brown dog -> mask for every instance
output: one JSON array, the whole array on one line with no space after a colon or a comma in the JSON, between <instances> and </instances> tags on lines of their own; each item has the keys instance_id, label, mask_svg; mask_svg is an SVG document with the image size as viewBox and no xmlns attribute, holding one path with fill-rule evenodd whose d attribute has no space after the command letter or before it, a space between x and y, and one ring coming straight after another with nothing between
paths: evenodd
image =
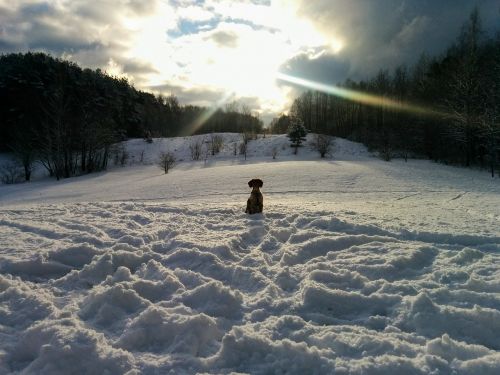
<instances>
[{"instance_id":1,"label":"brown dog","mask_svg":"<svg viewBox=\"0 0 500 375\"><path fill-rule=\"evenodd\" d=\"M251 187L252 191L250 197L247 201L246 213L250 214L261 213L263 210L263 196L259 189L263 186L263 181L260 179L253 179L248 182L249 187Z\"/></svg>"}]
</instances>

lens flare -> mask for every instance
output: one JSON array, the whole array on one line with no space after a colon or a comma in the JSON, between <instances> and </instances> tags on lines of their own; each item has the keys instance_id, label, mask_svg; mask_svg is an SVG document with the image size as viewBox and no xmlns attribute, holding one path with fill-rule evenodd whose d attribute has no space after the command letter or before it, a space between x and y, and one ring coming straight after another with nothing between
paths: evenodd
<instances>
[{"instance_id":1,"label":"lens flare","mask_svg":"<svg viewBox=\"0 0 500 375\"><path fill-rule=\"evenodd\" d=\"M191 135L195 134L197 130L201 128L217 111L219 109L233 97L234 93L230 92L223 97L213 106L204 110L200 116L199 116L184 129L182 134Z\"/></svg>"},{"instance_id":2,"label":"lens flare","mask_svg":"<svg viewBox=\"0 0 500 375\"><path fill-rule=\"evenodd\" d=\"M325 93L356 102L372 106L385 107L400 111L409 112L421 115L432 116L444 116L444 113L435 110L404 102L394 100L386 97L365 93L332 85L328 85L313 81L281 73L277 73L277 78L278 80Z\"/></svg>"}]
</instances>

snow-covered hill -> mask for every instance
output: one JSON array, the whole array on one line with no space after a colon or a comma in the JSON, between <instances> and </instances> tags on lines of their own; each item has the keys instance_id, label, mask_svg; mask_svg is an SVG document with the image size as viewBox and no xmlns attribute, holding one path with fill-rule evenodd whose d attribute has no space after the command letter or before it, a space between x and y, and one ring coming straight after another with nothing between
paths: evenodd
<instances>
[{"instance_id":1,"label":"snow-covered hill","mask_svg":"<svg viewBox=\"0 0 500 375\"><path fill-rule=\"evenodd\" d=\"M225 148L217 157L204 161L190 162L190 137L153 141L128 141L129 167L113 167L109 172L58 181L42 179L32 183L0 187L0 373L45 374L283 373L296 374L500 374L500 182L483 173L416 160L384 162L374 158L360 145L337 138L333 157L322 161L307 145L294 156L283 135L251 141L247 160L233 153L238 134L226 134ZM249 216L243 213L249 190L246 182L255 176L264 179L264 214ZM167 149L183 160L167 175L154 165L159 154ZM279 149L277 159L271 157L272 148Z\"/></svg>"}]
</instances>

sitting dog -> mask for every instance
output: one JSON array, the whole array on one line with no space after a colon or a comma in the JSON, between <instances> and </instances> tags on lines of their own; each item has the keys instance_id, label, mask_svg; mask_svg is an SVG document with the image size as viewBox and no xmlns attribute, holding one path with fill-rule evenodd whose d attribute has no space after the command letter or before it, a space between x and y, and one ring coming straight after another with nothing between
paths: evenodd
<instances>
[{"instance_id":1,"label":"sitting dog","mask_svg":"<svg viewBox=\"0 0 500 375\"><path fill-rule=\"evenodd\" d=\"M261 213L263 210L263 196L259 189L263 186L263 181L260 179L253 179L248 182L249 187L251 187L252 191L250 197L247 201L246 213L250 214Z\"/></svg>"}]
</instances>

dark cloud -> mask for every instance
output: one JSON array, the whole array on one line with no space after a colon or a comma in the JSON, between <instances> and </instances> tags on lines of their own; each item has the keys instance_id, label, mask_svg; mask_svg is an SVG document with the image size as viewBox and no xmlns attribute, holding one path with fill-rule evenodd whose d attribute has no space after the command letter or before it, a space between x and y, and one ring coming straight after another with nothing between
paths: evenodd
<instances>
[{"instance_id":1,"label":"dark cloud","mask_svg":"<svg viewBox=\"0 0 500 375\"><path fill-rule=\"evenodd\" d=\"M128 74L135 75L147 75L153 73L159 73L157 69L154 68L152 64L142 61L135 59L124 59L121 64L123 72Z\"/></svg>"},{"instance_id":2,"label":"dark cloud","mask_svg":"<svg viewBox=\"0 0 500 375\"><path fill-rule=\"evenodd\" d=\"M311 58L309 54L303 53L286 62L280 69L280 72L288 74L296 75L302 78L332 84L336 84L344 80L348 75L350 71L350 63L347 61L340 58L339 56L325 53L315 58Z\"/></svg>"},{"instance_id":3,"label":"dark cloud","mask_svg":"<svg viewBox=\"0 0 500 375\"><path fill-rule=\"evenodd\" d=\"M8 53L19 52L19 51L16 45L7 41L3 40L0 37L0 53Z\"/></svg>"},{"instance_id":4,"label":"dark cloud","mask_svg":"<svg viewBox=\"0 0 500 375\"><path fill-rule=\"evenodd\" d=\"M24 18L37 17L44 15L52 15L56 13L55 8L50 4L46 2L39 2L41 3L26 4L22 5L19 9L20 16Z\"/></svg>"},{"instance_id":5,"label":"dark cloud","mask_svg":"<svg viewBox=\"0 0 500 375\"><path fill-rule=\"evenodd\" d=\"M328 0L312 1L300 0L299 13L309 19L321 30L332 37L338 36L344 43L344 47L337 56L331 56L331 66L334 71L339 71L338 58L349 62L350 69L347 76L358 79L371 76L381 68L393 68L402 63L413 64L423 52L433 55L440 54L455 41L463 24L475 6L479 7L485 30L490 33L500 27L500 5L497 0L380 0L376 1L366 0L353 1L349 0ZM314 69L316 64L312 60L309 65ZM299 64L300 68L304 69L303 64Z\"/></svg>"},{"instance_id":6,"label":"dark cloud","mask_svg":"<svg viewBox=\"0 0 500 375\"><path fill-rule=\"evenodd\" d=\"M41 50L58 55L77 52L81 50L93 50L105 44L96 30L102 25L95 21L91 22L80 17L67 8L55 6L45 2L24 3L16 7L11 7L8 12L0 14L0 23L2 27L0 37L2 42L14 45L16 50Z\"/></svg>"},{"instance_id":7,"label":"dark cloud","mask_svg":"<svg viewBox=\"0 0 500 375\"><path fill-rule=\"evenodd\" d=\"M67 6L66 11L71 14L94 23L95 22L104 23L112 21L117 21L120 15L135 16L144 16L152 14L157 10L158 0L123 0L119 1L111 0L101 0L98 2L93 2L86 0L71 0Z\"/></svg>"}]
</instances>

